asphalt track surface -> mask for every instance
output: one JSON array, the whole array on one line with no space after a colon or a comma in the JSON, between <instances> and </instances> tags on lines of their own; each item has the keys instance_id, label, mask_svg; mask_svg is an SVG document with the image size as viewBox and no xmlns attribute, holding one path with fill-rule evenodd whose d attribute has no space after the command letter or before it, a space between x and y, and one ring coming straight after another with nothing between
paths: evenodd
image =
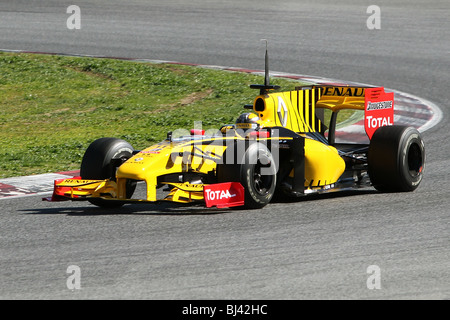
<instances>
[{"instance_id":1,"label":"asphalt track surface","mask_svg":"<svg viewBox=\"0 0 450 320\"><path fill-rule=\"evenodd\" d=\"M368 190L307 198L291 203L273 203L258 211L216 210L170 205L128 205L116 211L101 210L84 203L44 203L37 197L0 200L0 299L450 299L449 169L450 165L449 126L450 4L446 1L376 1L381 9L381 30L369 30L366 25L368 2L361 4L354 1L177 1L76 1L81 10L81 30L69 30L66 26L68 1L12 1L0 0L0 49L5 49L167 60L204 64L263 69L264 44L259 39L269 39L271 70L325 77L379 85L413 94L433 102L443 110L443 118L437 125L423 133L427 155L424 181L414 193L383 194ZM81 273L81 289L70 290L67 285L70 265L79 266ZM369 289L367 284L371 264L380 267L381 289Z\"/></svg>"}]
</instances>

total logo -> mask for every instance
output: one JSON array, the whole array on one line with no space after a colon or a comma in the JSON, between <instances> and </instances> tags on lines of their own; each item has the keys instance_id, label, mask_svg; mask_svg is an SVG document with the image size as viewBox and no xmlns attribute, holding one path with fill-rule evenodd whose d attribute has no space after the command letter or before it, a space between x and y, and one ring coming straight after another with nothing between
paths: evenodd
<instances>
[{"instance_id":1,"label":"total logo","mask_svg":"<svg viewBox=\"0 0 450 320\"><path fill-rule=\"evenodd\" d=\"M207 200L212 200L210 201L219 200L228 199L232 198L236 196L236 194L231 194L229 190L205 190L206 194Z\"/></svg>"},{"instance_id":2,"label":"total logo","mask_svg":"<svg viewBox=\"0 0 450 320\"><path fill-rule=\"evenodd\" d=\"M244 205L244 197L245 191L242 185L238 182L225 182L215 184L205 185L203 189L205 203L208 208L214 206L218 208L223 208L236 206L240 206Z\"/></svg>"},{"instance_id":3,"label":"total logo","mask_svg":"<svg viewBox=\"0 0 450 320\"><path fill-rule=\"evenodd\" d=\"M373 128L377 128L382 126L386 126L393 125L393 122L391 118L389 117L379 117L367 116L366 118L367 122L367 126L369 129Z\"/></svg>"}]
</instances>

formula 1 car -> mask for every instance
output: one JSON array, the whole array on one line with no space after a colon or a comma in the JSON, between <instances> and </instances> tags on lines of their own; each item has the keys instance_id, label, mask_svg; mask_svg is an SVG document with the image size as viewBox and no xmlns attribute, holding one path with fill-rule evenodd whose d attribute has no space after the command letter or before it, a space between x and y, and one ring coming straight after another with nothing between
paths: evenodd
<instances>
[{"instance_id":1,"label":"formula 1 car","mask_svg":"<svg viewBox=\"0 0 450 320\"><path fill-rule=\"evenodd\" d=\"M384 87L340 86L321 86L299 87L292 91L280 92L279 87L269 84L268 57L266 49L265 85L250 85L261 91L252 104L244 106L253 111L242 114L234 124L224 125L217 132L209 133L197 128L178 136L170 131L165 140L143 150L136 150L126 141L114 138L101 138L93 142L86 151L81 163L80 176L69 179L56 179L52 197L47 201L86 200L100 207L117 207L127 203L152 203L160 201L168 201L182 203L203 203L208 207L225 207L242 206L253 209L261 208L270 203L274 196L299 197L311 194L372 186L381 192L403 192L416 190L422 180L425 161L424 143L419 132L413 127L394 125L394 94L385 92ZM362 110L367 143L343 143L336 140L337 115L345 110ZM138 182L145 183L145 196L132 198ZM328 110L331 115L326 122L323 110Z\"/></svg>"}]
</instances>

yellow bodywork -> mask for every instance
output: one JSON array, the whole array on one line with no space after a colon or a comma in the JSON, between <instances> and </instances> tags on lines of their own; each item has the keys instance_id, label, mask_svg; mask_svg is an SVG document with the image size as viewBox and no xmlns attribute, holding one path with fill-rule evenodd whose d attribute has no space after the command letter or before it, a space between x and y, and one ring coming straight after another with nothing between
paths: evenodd
<instances>
[{"instance_id":1,"label":"yellow bodywork","mask_svg":"<svg viewBox=\"0 0 450 320\"><path fill-rule=\"evenodd\" d=\"M336 182L345 170L345 162L339 155L335 148L324 144L315 140L309 139L305 139L305 188L323 187L324 186L330 185Z\"/></svg>"},{"instance_id":2,"label":"yellow bodywork","mask_svg":"<svg viewBox=\"0 0 450 320\"><path fill-rule=\"evenodd\" d=\"M202 138L194 141L171 141L166 140L140 152L119 167L116 175L119 190L118 195L118 199L125 199L126 195L124 187L127 179L131 179L141 181L145 181L147 186L147 201L157 201L156 190L159 176L175 173L192 172L206 174L216 168L216 163L213 159L220 159L226 147L224 147L225 142L214 144L206 143ZM193 197L197 200L200 196L200 189L204 185L192 186L197 189L193 191L186 187L182 188L175 184L175 189L179 189L178 193L172 192L169 196L172 201ZM209 158L204 156L209 154ZM186 202L183 200L176 202ZM220 141L217 137L216 142Z\"/></svg>"},{"instance_id":3,"label":"yellow bodywork","mask_svg":"<svg viewBox=\"0 0 450 320\"><path fill-rule=\"evenodd\" d=\"M203 190L204 184L176 183L169 183L173 188L165 199L165 200L170 201L184 203L189 203L194 201L203 200L204 196L203 195Z\"/></svg>"},{"instance_id":4,"label":"yellow bodywork","mask_svg":"<svg viewBox=\"0 0 450 320\"><path fill-rule=\"evenodd\" d=\"M260 117L264 127L282 126L298 133L307 132L321 132L321 123L317 118L315 112L315 104L320 96L320 90L314 89L300 90L267 94L256 97L254 104L254 109Z\"/></svg>"},{"instance_id":5,"label":"yellow bodywork","mask_svg":"<svg viewBox=\"0 0 450 320\"><path fill-rule=\"evenodd\" d=\"M332 108L342 104L345 99L341 97L327 96L322 95L323 91L321 87L312 87L307 89L302 89L291 91L266 94L256 97L254 101L254 109L258 114L264 127L272 127L279 126L284 127L298 133L322 132L324 126L316 115L317 104L329 102L326 106ZM316 140L305 138L305 188L323 187L335 183L345 170L345 162L339 155L337 149ZM362 99L364 109L364 96ZM338 98L336 101L330 100Z\"/></svg>"},{"instance_id":6,"label":"yellow bodywork","mask_svg":"<svg viewBox=\"0 0 450 320\"><path fill-rule=\"evenodd\" d=\"M324 87L319 87L322 94L321 95L320 100L318 100L316 104L316 108L324 108L336 112L343 109L361 110L365 109L365 87L334 87L326 86Z\"/></svg>"}]
</instances>

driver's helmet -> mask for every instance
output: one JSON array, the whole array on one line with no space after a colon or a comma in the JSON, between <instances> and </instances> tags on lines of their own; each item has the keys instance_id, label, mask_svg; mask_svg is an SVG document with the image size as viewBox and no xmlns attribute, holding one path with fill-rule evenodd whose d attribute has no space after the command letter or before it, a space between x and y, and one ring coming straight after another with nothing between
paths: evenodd
<instances>
[{"instance_id":1,"label":"driver's helmet","mask_svg":"<svg viewBox=\"0 0 450 320\"><path fill-rule=\"evenodd\" d=\"M252 113L243 113L237 119L235 124L237 129L258 129L259 127L260 119L256 114Z\"/></svg>"}]
</instances>

